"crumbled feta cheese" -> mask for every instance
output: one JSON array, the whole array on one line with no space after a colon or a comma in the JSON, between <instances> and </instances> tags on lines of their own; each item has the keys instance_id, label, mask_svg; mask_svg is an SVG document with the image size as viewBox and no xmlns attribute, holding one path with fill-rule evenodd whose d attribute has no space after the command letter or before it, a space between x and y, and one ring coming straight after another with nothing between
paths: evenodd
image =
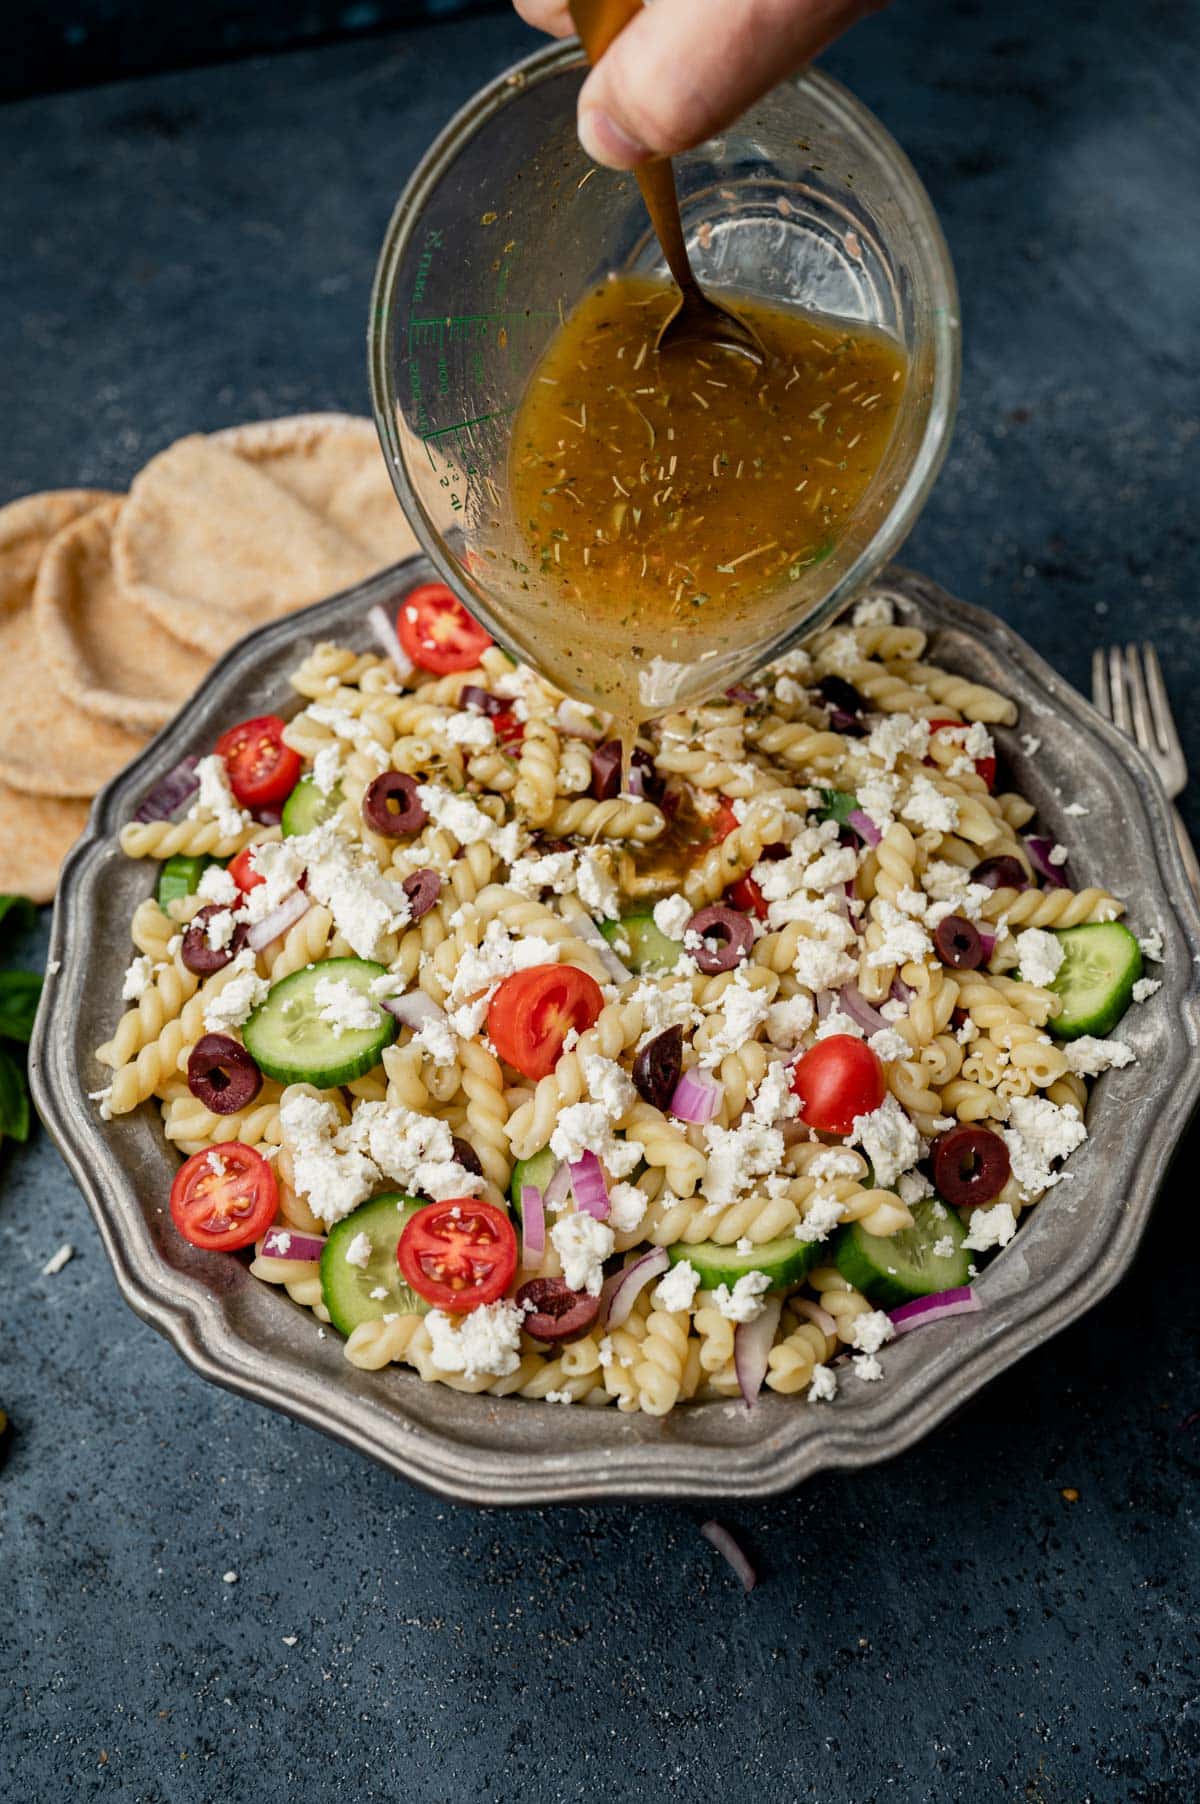
<instances>
[{"instance_id":1,"label":"crumbled feta cheese","mask_svg":"<svg viewBox=\"0 0 1200 1804\"><path fill-rule=\"evenodd\" d=\"M107 1121L113 1119L111 1107L112 1083L94 1092L88 1092L89 1099L98 1102L101 1119Z\"/></svg>"},{"instance_id":2,"label":"crumbled feta cheese","mask_svg":"<svg viewBox=\"0 0 1200 1804\"><path fill-rule=\"evenodd\" d=\"M851 1362L857 1377L864 1382L874 1382L882 1380L884 1376L884 1370L879 1360L871 1354L860 1354L853 1357Z\"/></svg>"},{"instance_id":3,"label":"crumbled feta cheese","mask_svg":"<svg viewBox=\"0 0 1200 1804\"><path fill-rule=\"evenodd\" d=\"M567 894L573 889L577 855L573 850L522 857L513 864L505 881L507 886L528 897L537 898L543 890L549 889L558 894Z\"/></svg>"},{"instance_id":4,"label":"crumbled feta cheese","mask_svg":"<svg viewBox=\"0 0 1200 1804\"><path fill-rule=\"evenodd\" d=\"M686 1259L672 1265L655 1288L652 1299L657 1306L672 1313L690 1308L700 1281L699 1274Z\"/></svg>"},{"instance_id":5,"label":"crumbled feta cheese","mask_svg":"<svg viewBox=\"0 0 1200 1804\"><path fill-rule=\"evenodd\" d=\"M1047 854L1047 860L1052 866L1059 867L1065 865L1069 856L1068 849L1060 844L1054 844Z\"/></svg>"},{"instance_id":6,"label":"crumbled feta cheese","mask_svg":"<svg viewBox=\"0 0 1200 1804\"><path fill-rule=\"evenodd\" d=\"M953 1236L947 1233L933 1243L932 1251L935 1258L948 1259L954 1256L956 1248L956 1243Z\"/></svg>"},{"instance_id":7,"label":"crumbled feta cheese","mask_svg":"<svg viewBox=\"0 0 1200 1804\"><path fill-rule=\"evenodd\" d=\"M831 1402L836 1395L838 1387L837 1375L828 1365L819 1364L814 1367L806 1398L811 1402Z\"/></svg>"},{"instance_id":8,"label":"crumbled feta cheese","mask_svg":"<svg viewBox=\"0 0 1200 1804\"><path fill-rule=\"evenodd\" d=\"M370 1262L373 1251L373 1244L369 1235L361 1231L355 1234L346 1250L344 1257L345 1262L364 1270Z\"/></svg>"},{"instance_id":9,"label":"crumbled feta cheese","mask_svg":"<svg viewBox=\"0 0 1200 1804\"><path fill-rule=\"evenodd\" d=\"M563 1281L572 1289L594 1296L599 1295L603 1280L603 1262L613 1252L614 1234L610 1225L581 1210L560 1216L550 1230L550 1237L562 1262Z\"/></svg>"},{"instance_id":10,"label":"crumbled feta cheese","mask_svg":"<svg viewBox=\"0 0 1200 1804\"><path fill-rule=\"evenodd\" d=\"M599 1054L585 1054L582 1059L583 1075L591 1100L601 1105L614 1124L624 1119L638 1102L638 1093L631 1079L618 1063Z\"/></svg>"},{"instance_id":11,"label":"crumbled feta cheese","mask_svg":"<svg viewBox=\"0 0 1200 1804\"><path fill-rule=\"evenodd\" d=\"M928 1178L917 1170L901 1173L896 1185L896 1193L905 1206L911 1209L918 1203L933 1195L933 1187Z\"/></svg>"},{"instance_id":12,"label":"crumbled feta cheese","mask_svg":"<svg viewBox=\"0 0 1200 1804\"><path fill-rule=\"evenodd\" d=\"M754 1247L754 1243L749 1236L741 1236L735 1244L735 1249L738 1253L743 1254L751 1253Z\"/></svg>"},{"instance_id":13,"label":"crumbled feta cheese","mask_svg":"<svg viewBox=\"0 0 1200 1804\"><path fill-rule=\"evenodd\" d=\"M544 1402L565 1405L571 1405L574 1400L570 1390L563 1389L561 1390L550 1390L545 1393Z\"/></svg>"},{"instance_id":14,"label":"crumbled feta cheese","mask_svg":"<svg viewBox=\"0 0 1200 1804\"><path fill-rule=\"evenodd\" d=\"M730 1128L708 1123L703 1130L708 1156L704 1193L710 1206L726 1206L751 1189L756 1178L765 1177L778 1171L783 1159L784 1141L780 1131L749 1118Z\"/></svg>"},{"instance_id":15,"label":"crumbled feta cheese","mask_svg":"<svg viewBox=\"0 0 1200 1804\"><path fill-rule=\"evenodd\" d=\"M878 1108L871 1112L854 1118L850 1139L861 1146L873 1168L878 1186L883 1189L891 1189L899 1176L913 1166L921 1155L922 1145L917 1128L893 1095L888 1094Z\"/></svg>"},{"instance_id":16,"label":"crumbled feta cheese","mask_svg":"<svg viewBox=\"0 0 1200 1804\"><path fill-rule=\"evenodd\" d=\"M137 1003L154 986L154 967L152 959L145 955L139 955L132 959L124 975L121 993L122 1000Z\"/></svg>"},{"instance_id":17,"label":"crumbled feta cheese","mask_svg":"<svg viewBox=\"0 0 1200 1804\"><path fill-rule=\"evenodd\" d=\"M908 1007L904 1001L897 999L891 999L881 1004L878 1011L887 1022L897 1022L907 1017Z\"/></svg>"},{"instance_id":18,"label":"crumbled feta cheese","mask_svg":"<svg viewBox=\"0 0 1200 1804\"><path fill-rule=\"evenodd\" d=\"M765 1022L767 1038L774 1046L786 1049L794 1047L811 1024L814 1014L812 1001L807 995L797 994L796 996L772 1003L767 1008Z\"/></svg>"},{"instance_id":19,"label":"crumbled feta cheese","mask_svg":"<svg viewBox=\"0 0 1200 1804\"><path fill-rule=\"evenodd\" d=\"M313 991L313 997L320 1020L330 1026L336 1038L347 1032L369 1031L378 1028L381 1019L379 1008L369 995L344 978L324 976L317 978Z\"/></svg>"},{"instance_id":20,"label":"crumbled feta cheese","mask_svg":"<svg viewBox=\"0 0 1200 1804\"><path fill-rule=\"evenodd\" d=\"M1069 1069L1074 1073L1087 1077L1094 1077L1111 1068L1123 1068L1135 1060L1135 1055L1132 1047L1121 1041L1085 1035L1066 1043L1064 1049Z\"/></svg>"},{"instance_id":21,"label":"crumbled feta cheese","mask_svg":"<svg viewBox=\"0 0 1200 1804\"><path fill-rule=\"evenodd\" d=\"M306 711L309 719L316 724L327 727L337 739L353 746L355 750L381 772L387 769L390 762L389 751L374 736L367 721L333 703L311 702Z\"/></svg>"},{"instance_id":22,"label":"crumbled feta cheese","mask_svg":"<svg viewBox=\"0 0 1200 1804\"><path fill-rule=\"evenodd\" d=\"M1138 944L1144 956L1154 962L1161 962L1163 957L1163 939L1161 931L1157 928L1153 928L1144 936L1138 936Z\"/></svg>"},{"instance_id":23,"label":"crumbled feta cheese","mask_svg":"<svg viewBox=\"0 0 1200 1804\"><path fill-rule=\"evenodd\" d=\"M430 1017L413 1034L411 1043L419 1047L423 1055L434 1065L443 1068L452 1066L458 1057L459 1039L449 1021L436 1017Z\"/></svg>"},{"instance_id":24,"label":"crumbled feta cheese","mask_svg":"<svg viewBox=\"0 0 1200 1804\"><path fill-rule=\"evenodd\" d=\"M218 754L214 753L200 759L196 769L196 775L199 781L199 796L187 814L189 819L209 818L216 821L224 838L235 838L250 825L250 816L243 811L237 803L230 788L225 760Z\"/></svg>"},{"instance_id":25,"label":"crumbled feta cheese","mask_svg":"<svg viewBox=\"0 0 1200 1804\"><path fill-rule=\"evenodd\" d=\"M342 772L342 759L340 749L335 743L320 747L315 756L311 773L315 788L326 797L332 795L340 780Z\"/></svg>"},{"instance_id":26,"label":"crumbled feta cheese","mask_svg":"<svg viewBox=\"0 0 1200 1804\"><path fill-rule=\"evenodd\" d=\"M238 1579L238 1575L236 1571L232 1570L228 1570L222 1575L223 1583L230 1585L235 1584Z\"/></svg>"},{"instance_id":27,"label":"crumbled feta cheese","mask_svg":"<svg viewBox=\"0 0 1200 1804\"><path fill-rule=\"evenodd\" d=\"M235 933L237 923L233 911L225 909L219 909L204 922L204 935L208 948L214 951L223 950L230 945Z\"/></svg>"},{"instance_id":28,"label":"crumbled feta cheese","mask_svg":"<svg viewBox=\"0 0 1200 1804\"><path fill-rule=\"evenodd\" d=\"M793 1119L800 1114L800 1099L791 1087L791 1067L783 1061L778 1061L768 1067L754 1094L752 1114L754 1120L768 1127L773 1127L784 1121Z\"/></svg>"},{"instance_id":29,"label":"crumbled feta cheese","mask_svg":"<svg viewBox=\"0 0 1200 1804\"><path fill-rule=\"evenodd\" d=\"M550 1141L551 1150L557 1158L575 1163L586 1150L595 1153L611 1177L627 1178L641 1160L643 1149L640 1142L627 1138L618 1139L614 1134L608 1112L602 1104L595 1102L583 1102L567 1106L561 1111Z\"/></svg>"},{"instance_id":30,"label":"crumbled feta cheese","mask_svg":"<svg viewBox=\"0 0 1200 1804\"><path fill-rule=\"evenodd\" d=\"M1132 998L1135 1003L1141 1003L1162 988L1161 981L1148 978L1141 978L1135 982L1132 988Z\"/></svg>"},{"instance_id":31,"label":"crumbled feta cheese","mask_svg":"<svg viewBox=\"0 0 1200 1804\"><path fill-rule=\"evenodd\" d=\"M612 1365L613 1357L613 1351L611 1339L608 1335L604 1335L600 1341L597 1348L598 1360L601 1368L606 1369Z\"/></svg>"},{"instance_id":32,"label":"crumbled feta cheese","mask_svg":"<svg viewBox=\"0 0 1200 1804\"><path fill-rule=\"evenodd\" d=\"M1012 1208L1008 1203L999 1202L989 1207L973 1209L970 1214L969 1230L962 1244L967 1250L982 1251L1007 1245L1016 1232L1017 1224Z\"/></svg>"},{"instance_id":33,"label":"crumbled feta cheese","mask_svg":"<svg viewBox=\"0 0 1200 1804\"><path fill-rule=\"evenodd\" d=\"M959 806L955 797L942 794L928 777L918 774L913 777L909 794L901 805L900 814L904 821L919 829L943 833L952 832L958 824Z\"/></svg>"},{"instance_id":34,"label":"crumbled feta cheese","mask_svg":"<svg viewBox=\"0 0 1200 1804\"><path fill-rule=\"evenodd\" d=\"M253 951L246 947L226 969L234 973L218 992L207 999L204 1009L204 1024L208 1032L224 1033L243 1024L256 1007L265 999L270 987L269 982L256 974L256 958Z\"/></svg>"},{"instance_id":35,"label":"crumbled feta cheese","mask_svg":"<svg viewBox=\"0 0 1200 1804\"><path fill-rule=\"evenodd\" d=\"M418 785L417 794L427 813L436 824L450 833L464 846L481 841L490 842L495 830L495 822L470 796L455 793L438 784L424 783Z\"/></svg>"},{"instance_id":36,"label":"crumbled feta cheese","mask_svg":"<svg viewBox=\"0 0 1200 1804\"><path fill-rule=\"evenodd\" d=\"M1074 802L1064 807L1063 811L1065 815L1073 817L1083 817L1088 815L1090 811L1086 806L1079 802Z\"/></svg>"},{"instance_id":37,"label":"crumbled feta cheese","mask_svg":"<svg viewBox=\"0 0 1200 1804\"><path fill-rule=\"evenodd\" d=\"M727 1319L739 1324L753 1321L764 1311L764 1294L771 1289L771 1279L767 1273L755 1270L746 1273L736 1280L732 1292L723 1282L714 1291L714 1301L721 1315Z\"/></svg>"},{"instance_id":38,"label":"crumbled feta cheese","mask_svg":"<svg viewBox=\"0 0 1200 1804\"><path fill-rule=\"evenodd\" d=\"M621 910L620 890L617 883L611 854L604 848L588 848L580 854L575 886L580 899L592 913L610 919L619 918Z\"/></svg>"},{"instance_id":39,"label":"crumbled feta cheese","mask_svg":"<svg viewBox=\"0 0 1200 1804\"><path fill-rule=\"evenodd\" d=\"M803 938L798 939L793 964L793 970L798 981L812 992L839 988L854 978L858 967L855 960L826 940Z\"/></svg>"},{"instance_id":40,"label":"crumbled feta cheese","mask_svg":"<svg viewBox=\"0 0 1200 1804\"><path fill-rule=\"evenodd\" d=\"M911 1050L907 1041L894 1029L888 1028L877 1031L869 1037L868 1044L877 1057L884 1063L895 1062L909 1057Z\"/></svg>"},{"instance_id":41,"label":"crumbled feta cheese","mask_svg":"<svg viewBox=\"0 0 1200 1804\"><path fill-rule=\"evenodd\" d=\"M929 935L921 925L903 914L883 897L877 897L872 905L873 916L881 928L882 937L878 948L867 955L867 963L872 969L924 960L932 950L932 942Z\"/></svg>"},{"instance_id":42,"label":"crumbled feta cheese","mask_svg":"<svg viewBox=\"0 0 1200 1804\"><path fill-rule=\"evenodd\" d=\"M477 1193L485 1186L483 1180L455 1159L450 1124L399 1105L383 1101L359 1103L348 1126L339 1137L339 1143L367 1156L384 1176L391 1178L406 1192L429 1196L434 1202Z\"/></svg>"},{"instance_id":43,"label":"crumbled feta cheese","mask_svg":"<svg viewBox=\"0 0 1200 1804\"><path fill-rule=\"evenodd\" d=\"M1011 1098L1009 1125L998 1129L1009 1150L1013 1174L1023 1201L1031 1201L1060 1181L1061 1175L1050 1170L1052 1161L1065 1158L1087 1139L1087 1132L1077 1108L1072 1105L1058 1106L1042 1096L1032 1096Z\"/></svg>"},{"instance_id":44,"label":"crumbled feta cheese","mask_svg":"<svg viewBox=\"0 0 1200 1804\"><path fill-rule=\"evenodd\" d=\"M648 1196L635 1184L619 1182L612 1185L609 1192L610 1211L608 1219L614 1230L620 1233L632 1233L640 1227L648 1206Z\"/></svg>"},{"instance_id":45,"label":"crumbled feta cheese","mask_svg":"<svg viewBox=\"0 0 1200 1804\"><path fill-rule=\"evenodd\" d=\"M482 713L466 710L452 715L444 724L443 730L445 737L451 744L460 746L472 751L482 751L494 745L496 737L493 721Z\"/></svg>"},{"instance_id":46,"label":"crumbled feta cheese","mask_svg":"<svg viewBox=\"0 0 1200 1804\"><path fill-rule=\"evenodd\" d=\"M251 848L249 861L254 874L262 880L241 899L241 904L253 921L264 918L292 896L305 872L305 860L302 848L308 843L305 839L293 838L285 841L260 843Z\"/></svg>"},{"instance_id":47,"label":"crumbled feta cheese","mask_svg":"<svg viewBox=\"0 0 1200 1804\"><path fill-rule=\"evenodd\" d=\"M823 1241L839 1225L844 1214L844 1206L833 1192L817 1188L810 1194L803 1219L793 1229L794 1237L805 1242Z\"/></svg>"},{"instance_id":48,"label":"crumbled feta cheese","mask_svg":"<svg viewBox=\"0 0 1200 1804\"><path fill-rule=\"evenodd\" d=\"M239 901L241 894L235 881L227 868L215 863L204 867L197 884L197 895L204 903L230 907Z\"/></svg>"},{"instance_id":49,"label":"crumbled feta cheese","mask_svg":"<svg viewBox=\"0 0 1200 1804\"><path fill-rule=\"evenodd\" d=\"M488 924L481 944L477 948L464 948L457 964L450 992L451 1002L470 999L517 971L536 965L558 963L559 943L549 941L536 934L512 935L501 921L493 919Z\"/></svg>"},{"instance_id":50,"label":"crumbled feta cheese","mask_svg":"<svg viewBox=\"0 0 1200 1804\"><path fill-rule=\"evenodd\" d=\"M1022 980L1041 987L1047 987L1053 983L1064 960L1065 952L1061 941L1053 933L1033 928L1022 930L1014 939Z\"/></svg>"},{"instance_id":51,"label":"crumbled feta cheese","mask_svg":"<svg viewBox=\"0 0 1200 1804\"><path fill-rule=\"evenodd\" d=\"M873 773L859 781L856 791L859 807L882 833L892 824L895 806L899 790L899 782L896 777Z\"/></svg>"},{"instance_id":52,"label":"crumbled feta cheese","mask_svg":"<svg viewBox=\"0 0 1200 1804\"><path fill-rule=\"evenodd\" d=\"M383 937L398 931L411 920L411 906L400 882L382 875L371 856L329 823L323 823L308 833L285 842L284 849L307 867L309 896L329 908L337 928L360 958L376 959ZM262 854L255 856L255 869L262 869ZM272 868L277 860L270 858L267 867Z\"/></svg>"},{"instance_id":53,"label":"crumbled feta cheese","mask_svg":"<svg viewBox=\"0 0 1200 1804\"><path fill-rule=\"evenodd\" d=\"M371 1193L380 1175L374 1163L360 1151L340 1148L337 1143L342 1125L333 1104L303 1090L290 1091L281 1102L280 1119L283 1143L291 1155L296 1191L309 1201L315 1215L330 1224L342 1219Z\"/></svg>"},{"instance_id":54,"label":"crumbled feta cheese","mask_svg":"<svg viewBox=\"0 0 1200 1804\"><path fill-rule=\"evenodd\" d=\"M520 1362L520 1335L524 1319L524 1310L504 1298L472 1310L456 1321L439 1310L431 1310L424 1318L430 1338L434 1365L443 1372L462 1372L469 1381L483 1375L504 1377L516 1370Z\"/></svg>"},{"instance_id":55,"label":"crumbled feta cheese","mask_svg":"<svg viewBox=\"0 0 1200 1804\"><path fill-rule=\"evenodd\" d=\"M735 1052L756 1037L757 1031L766 1018L770 1004L767 992L752 987L744 976L744 970L740 968L708 1011L709 1025L713 1028L700 1058L701 1066L717 1066L725 1056Z\"/></svg>"},{"instance_id":56,"label":"crumbled feta cheese","mask_svg":"<svg viewBox=\"0 0 1200 1804\"><path fill-rule=\"evenodd\" d=\"M865 742L866 753L883 765L885 770L892 771L900 755L907 754L918 760L924 758L928 751L929 729L927 721L902 713L885 714L875 725Z\"/></svg>"},{"instance_id":57,"label":"crumbled feta cheese","mask_svg":"<svg viewBox=\"0 0 1200 1804\"><path fill-rule=\"evenodd\" d=\"M1027 733L1020 736L1020 744L1027 757L1033 759L1041 748L1042 741L1033 735Z\"/></svg>"},{"instance_id":58,"label":"crumbled feta cheese","mask_svg":"<svg viewBox=\"0 0 1200 1804\"><path fill-rule=\"evenodd\" d=\"M859 1316L849 1325L848 1338L851 1345L864 1353L873 1354L894 1337L895 1329L888 1315L879 1309Z\"/></svg>"},{"instance_id":59,"label":"crumbled feta cheese","mask_svg":"<svg viewBox=\"0 0 1200 1804\"><path fill-rule=\"evenodd\" d=\"M56 1276L74 1256L76 1249L69 1243L63 1243L51 1256L41 1268L41 1276Z\"/></svg>"},{"instance_id":60,"label":"crumbled feta cheese","mask_svg":"<svg viewBox=\"0 0 1200 1804\"><path fill-rule=\"evenodd\" d=\"M225 1176L227 1168L226 1162L218 1148L211 1148L206 1155L206 1162L214 1177L219 1179Z\"/></svg>"},{"instance_id":61,"label":"crumbled feta cheese","mask_svg":"<svg viewBox=\"0 0 1200 1804\"><path fill-rule=\"evenodd\" d=\"M668 984L656 979L648 979L638 984L628 999L643 1009L643 1028L638 1043L639 1049L667 1028L678 1025L689 1031L698 1025L703 1017L693 1000L690 983Z\"/></svg>"},{"instance_id":62,"label":"crumbled feta cheese","mask_svg":"<svg viewBox=\"0 0 1200 1804\"><path fill-rule=\"evenodd\" d=\"M680 940L695 910L685 896L679 893L675 893L655 903L653 910L654 925L667 939Z\"/></svg>"},{"instance_id":63,"label":"crumbled feta cheese","mask_svg":"<svg viewBox=\"0 0 1200 1804\"><path fill-rule=\"evenodd\" d=\"M883 625L891 625L894 621L894 609L892 601L885 595L869 595L857 602L852 615L852 622L855 626L876 624Z\"/></svg>"}]
</instances>

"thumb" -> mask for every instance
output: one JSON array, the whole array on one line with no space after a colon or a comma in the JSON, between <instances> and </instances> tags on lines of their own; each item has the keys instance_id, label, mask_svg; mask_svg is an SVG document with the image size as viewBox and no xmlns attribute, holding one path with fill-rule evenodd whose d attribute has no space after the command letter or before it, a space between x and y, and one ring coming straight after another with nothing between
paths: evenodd
<instances>
[{"instance_id":1,"label":"thumb","mask_svg":"<svg viewBox=\"0 0 1200 1804\"><path fill-rule=\"evenodd\" d=\"M585 150L596 162L615 168L631 168L655 155L671 154L692 147L726 126L779 81L797 69L864 13L877 10L886 0L653 0L620 33L585 82L579 98L579 135Z\"/></svg>"}]
</instances>

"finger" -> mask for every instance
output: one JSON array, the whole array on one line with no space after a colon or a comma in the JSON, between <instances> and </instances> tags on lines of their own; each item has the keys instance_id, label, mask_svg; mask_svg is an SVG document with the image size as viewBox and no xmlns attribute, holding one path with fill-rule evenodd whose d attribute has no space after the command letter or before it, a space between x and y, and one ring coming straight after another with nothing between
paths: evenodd
<instances>
[{"instance_id":1,"label":"finger","mask_svg":"<svg viewBox=\"0 0 1200 1804\"><path fill-rule=\"evenodd\" d=\"M579 134L585 149L597 162L616 168L631 168L655 154L670 154L692 147L730 123L754 101L812 57L858 17L879 8L885 0L654 0L621 32L584 84L579 101Z\"/></svg>"},{"instance_id":2,"label":"finger","mask_svg":"<svg viewBox=\"0 0 1200 1804\"><path fill-rule=\"evenodd\" d=\"M570 35L574 29L568 9L567 0L514 0L515 8L522 19L529 25L554 37L559 38Z\"/></svg>"}]
</instances>

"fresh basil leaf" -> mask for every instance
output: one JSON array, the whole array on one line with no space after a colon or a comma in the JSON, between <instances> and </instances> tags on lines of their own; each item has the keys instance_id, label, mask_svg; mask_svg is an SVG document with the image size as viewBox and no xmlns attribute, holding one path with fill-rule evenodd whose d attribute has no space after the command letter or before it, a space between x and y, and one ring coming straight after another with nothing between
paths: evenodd
<instances>
[{"instance_id":1,"label":"fresh basil leaf","mask_svg":"<svg viewBox=\"0 0 1200 1804\"><path fill-rule=\"evenodd\" d=\"M833 820L843 827L847 825L849 814L858 809L858 799L853 793L832 789L822 789L823 806L818 812L817 818L821 821Z\"/></svg>"},{"instance_id":2,"label":"fresh basil leaf","mask_svg":"<svg viewBox=\"0 0 1200 1804\"><path fill-rule=\"evenodd\" d=\"M29 1042L43 981L40 974L19 970L0 973L0 1039L10 1039L25 1043Z\"/></svg>"},{"instance_id":3,"label":"fresh basil leaf","mask_svg":"<svg viewBox=\"0 0 1200 1804\"><path fill-rule=\"evenodd\" d=\"M9 894L0 894L0 926L9 916L8 927L12 930L32 929L36 921L36 910L33 903L24 896Z\"/></svg>"},{"instance_id":4,"label":"fresh basil leaf","mask_svg":"<svg viewBox=\"0 0 1200 1804\"><path fill-rule=\"evenodd\" d=\"M29 1099L23 1072L17 1062L4 1048L0 1046L0 1138L8 1137L23 1143L28 1137L30 1126Z\"/></svg>"}]
</instances>

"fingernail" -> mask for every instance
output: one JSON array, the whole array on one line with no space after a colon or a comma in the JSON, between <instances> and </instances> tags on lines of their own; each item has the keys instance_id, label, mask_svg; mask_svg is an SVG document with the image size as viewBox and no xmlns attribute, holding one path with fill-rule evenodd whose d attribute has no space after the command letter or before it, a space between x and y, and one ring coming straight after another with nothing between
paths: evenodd
<instances>
[{"instance_id":1,"label":"fingernail","mask_svg":"<svg viewBox=\"0 0 1200 1804\"><path fill-rule=\"evenodd\" d=\"M587 107L580 110L578 122L579 137L586 154L598 163L615 169L632 169L647 159L651 153L627 133L604 111L597 107Z\"/></svg>"}]
</instances>

